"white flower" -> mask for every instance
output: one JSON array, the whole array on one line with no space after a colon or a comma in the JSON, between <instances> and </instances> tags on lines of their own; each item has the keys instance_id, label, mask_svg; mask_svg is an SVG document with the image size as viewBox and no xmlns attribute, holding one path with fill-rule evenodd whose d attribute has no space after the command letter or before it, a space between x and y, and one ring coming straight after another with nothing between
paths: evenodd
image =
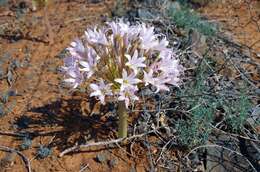
<instances>
[{"instance_id":1,"label":"white flower","mask_svg":"<svg viewBox=\"0 0 260 172\"><path fill-rule=\"evenodd\" d=\"M179 85L180 80L179 75L171 75L170 77L169 75L170 81L166 82L169 84L174 85L178 87Z\"/></svg>"},{"instance_id":2,"label":"white flower","mask_svg":"<svg viewBox=\"0 0 260 172\"><path fill-rule=\"evenodd\" d=\"M113 33L113 35L117 36L117 35L121 36L125 36L124 35L129 33L129 29L130 29L129 23L124 23L122 19L117 22L114 22L114 21L106 23L110 26L110 27Z\"/></svg>"},{"instance_id":3,"label":"white flower","mask_svg":"<svg viewBox=\"0 0 260 172\"><path fill-rule=\"evenodd\" d=\"M83 60L83 58L79 60L79 65L80 63L81 67L79 70L85 72L85 76L86 74L87 78L90 78L95 72L97 63L100 58L96 53L94 49L88 47L87 50L88 48L87 54L87 58L86 56Z\"/></svg>"},{"instance_id":4,"label":"white flower","mask_svg":"<svg viewBox=\"0 0 260 172\"><path fill-rule=\"evenodd\" d=\"M104 31L101 29L97 29L96 26L93 30L91 29L87 29L89 30L85 31L85 35L87 40L88 41L93 44L97 43L98 44L107 45L108 43L108 41Z\"/></svg>"},{"instance_id":5,"label":"white flower","mask_svg":"<svg viewBox=\"0 0 260 172\"><path fill-rule=\"evenodd\" d=\"M153 71L151 68L150 70L147 74L144 70L144 74L143 81L145 82L145 86L150 85L148 84L154 85L155 83L155 78L153 76Z\"/></svg>"},{"instance_id":6,"label":"white flower","mask_svg":"<svg viewBox=\"0 0 260 172\"><path fill-rule=\"evenodd\" d=\"M106 96L117 96L119 101L124 101L127 107L131 101L138 100L138 97L134 94L143 86L151 85L155 87L157 92L164 90L169 91L168 84L177 86L180 81L180 76L183 70L177 59L177 55L168 45L169 43L166 36L154 32L154 27L141 23L134 25L130 25L130 23L122 20L118 20L116 21L109 22L103 27L96 27L86 30L83 40L77 39L71 43L67 50L69 51L69 55L64 59L64 63L62 70L66 75L65 82L69 83L74 88L78 87L83 81L90 80L90 81L97 80L101 82L89 84L93 91L89 96L96 96L104 105Z\"/></svg>"},{"instance_id":7,"label":"white flower","mask_svg":"<svg viewBox=\"0 0 260 172\"><path fill-rule=\"evenodd\" d=\"M129 66L132 70L133 68L134 73L137 74L138 72L138 68L142 68L146 67L145 63L144 65L145 57L142 57L138 58L138 51L136 50L133 55L131 58L131 56L127 54L125 55L128 60L128 63L127 61L126 66Z\"/></svg>"},{"instance_id":8,"label":"white flower","mask_svg":"<svg viewBox=\"0 0 260 172\"><path fill-rule=\"evenodd\" d=\"M74 57L79 59L85 56L86 56L86 50L81 40L77 39L70 44L71 46L66 49L70 52L71 56L75 56Z\"/></svg>"},{"instance_id":9,"label":"white flower","mask_svg":"<svg viewBox=\"0 0 260 172\"><path fill-rule=\"evenodd\" d=\"M153 49L159 51L163 51L167 50L167 47L169 43L169 40L168 42L165 36L162 40L157 42L154 46L153 48L152 46Z\"/></svg>"},{"instance_id":10,"label":"white flower","mask_svg":"<svg viewBox=\"0 0 260 172\"><path fill-rule=\"evenodd\" d=\"M122 78L116 78L115 81L121 84L120 90L122 91L123 90L127 87L132 87L136 84L141 82L141 80L135 77L137 76L133 73L132 73L128 76L127 72L124 68L123 70L122 74Z\"/></svg>"},{"instance_id":11,"label":"white flower","mask_svg":"<svg viewBox=\"0 0 260 172\"><path fill-rule=\"evenodd\" d=\"M161 60L158 65L158 69L166 73L174 73L179 71L178 69L179 61L174 59L166 58L165 58Z\"/></svg>"},{"instance_id":12,"label":"white flower","mask_svg":"<svg viewBox=\"0 0 260 172\"><path fill-rule=\"evenodd\" d=\"M156 35L154 33L154 27L149 27L147 28L145 24L142 24L141 27L140 34L141 46L142 49L148 50L152 48L158 44L158 40L156 39Z\"/></svg>"},{"instance_id":13,"label":"white flower","mask_svg":"<svg viewBox=\"0 0 260 172\"><path fill-rule=\"evenodd\" d=\"M90 84L90 87L94 90L90 95L90 97L94 96L98 97L102 104L105 104L105 97L106 95L110 95L110 96L112 95L111 86L113 84L105 84L102 78L97 86L97 84Z\"/></svg>"},{"instance_id":14,"label":"white flower","mask_svg":"<svg viewBox=\"0 0 260 172\"><path fill-rule=\"evenodd\" d=\"M72 56L68 56L70 57L65 57L64 60L64 66L62 67L65 71L66 70L69 68L74 67L72 68L76 67L78 61L79 60Z\"/></svg>"},{"instance_id":15,"label":"white flower","mask_svg":"<svg viewBox=\"0 0 260 172\"><path fill-rule=\"evenodd\" d=\"M169 91L169 89L165 84L170 81L170 77L169 79L166 75L166 77L162 75L159 77L153 77L153 70L150 70L147 74L144 70L144 77L143 79L145 83L145 87L146 86L150 84L156 87L157 89L156 88L156 93L160 91L160 90L164 90Z\"/></svg>"},{"instance_id":16,"label":"white flower","mask_svg":"<svg viewBox=\"0 0 260 172\"><path fill-rule=\"evenodd\" d=\"M127 87L123 90L120 91L119 94L118 100L121 101L125 101L125 104L127 108L128 108L128 107L130 103L130 101L135 101L140 99L134 94L138 89L135 85L134 87Z\"/></svg>"},{"instance_id":17,"label":"white flower","mask_svg":"<svg viewBox=\"0 0 260 172\"><path fill-rule=\"evenodd\" d=\"M82 75L78 69L77 67L70 67L72 68L68 68L66 72L66 75L69 77L63 81L67 83L70 85L75 89L76 88L81 84L83 80L83 76Z\"/></svg>"},{"instance_id":18,"label":"white flower","mask_svg":"<svg viewBox=\"0 0 260 172\"><path fill-rule=\"evenodd\" d=\"M170 91L169 90L168 86L164 85L170 81L170 78L162 76L161 76L157 78L155 78L155 81L153 85L154 86L158 89L154 92L156 93L162 90L166 91Z\"/></svg>"}]
</instances>

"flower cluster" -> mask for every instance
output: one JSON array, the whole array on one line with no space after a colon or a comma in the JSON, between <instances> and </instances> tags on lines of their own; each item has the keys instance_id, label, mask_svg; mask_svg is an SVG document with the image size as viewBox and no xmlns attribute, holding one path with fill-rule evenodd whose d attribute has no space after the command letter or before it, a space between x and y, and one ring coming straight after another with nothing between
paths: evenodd
<instances>
[{"instance_id":1,"label":"flower cluster","mask_svg":"<svg viewBox=\"0 0 260 172\"><path fill-rule=\"evenodd\" d=\"M96 96L104 105L107 96L112 96L116 98L120 101L124 101L127 108L131 102L139 99L136 93L141 87L151 85L155 87L157 92L164 90L168 91L169 89L168 85L173 85L178 86L180 79L179 79L182 69L182 67L176 57L176 54L168 46L168 42L165 36L161 34L155 34L154 28L142 23L131 25L120 20L106 23L102 28L95 27L95 28L86 30L83 40L78 39L71 43L68 49L70 55L64 59L64 63L63 70L66 76L65 82L74 88L78 87L82 83L88 80L91 84L89 85L93 92L89 96Z\"/></svg>"}]
</instances>

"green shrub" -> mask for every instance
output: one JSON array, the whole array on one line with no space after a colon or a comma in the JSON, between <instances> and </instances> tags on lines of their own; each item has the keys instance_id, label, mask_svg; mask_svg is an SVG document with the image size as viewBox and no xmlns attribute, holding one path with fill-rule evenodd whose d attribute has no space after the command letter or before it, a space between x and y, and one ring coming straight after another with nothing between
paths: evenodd
<instances>
[{"instance_id":1,"label":"green shrub","mask_svg":"<svg viewBox=\"0 0 260 172\"><path fill-rule=\"evenodd\" d=\"M232 131L230 132L240 133L248 117L248 112L252 106L252 105L248 97L242 92L238 100L234 100L227 102L224 103L227 105L223 105L224 109L226 113L226 118L225 120L227 124L228 129Z\"/></svg>"},{"instance_id":2,"label":"green shrub","mask_svg":"<svg viewBox=\"0 0 260 172\"><path fill-rule=\"evenodd\" d=\"M20 146L21 151L22 150L26 150L30 148L32 144L32 140L28 137L24 137L22 140L22 142Z\"/></svg>"},{"instance_id":3,"label":"green shrub","mask_svg":"<svg viewBox=\"0 0 260 172\"><path fill-rule=\"evenodd\" d=\"M168 8L168 14L178 27L184 28L186 30L194 29L203 34L207 36L213 36L215 35L217 30L215 26L214 26L208 22L202 19L198 14L191 10L188 6L182 5L181 9L176 9L175 7L171 6ZM182 2L181 4L183 4Z\"/></svg>"},{"instance_id":4,"label":"green shrub","mask_svg":"<svg viewBox=\"0 0 260 172\"><path fill-rule=\"evenodd\" d=\"M211 131L210 123L212 122L213 114L213 112L211 108L207 107L200 107L196 109L192 112L192 114L191 119L184 121L186 120L179 120L177 123L176 127L178 135L177 139L179 144L186 147L191 148L199 145L204 144L207 142L209 135Z\"/></svg>"},{"instance_id":5,"label":"green shrub","mask_svg":"<svg viewBox=\"0 0 260 172\"><path fill-rule=\"evenodd\" d=\"M41 159L43 159L51 155L52 154L52 150L49 148L42 145L41 144L37 151L37 157Z\"/></svg>"},{"instance_id":6,"label":"green shrub","mask_svg":"<svg viewBox=\"0 0 260 172\"><path fill-rule=\"evenodd\" d=\"M181 120L177 121L176 129L178 134L177 140L180 145L185 147L190 148L206 143L210 134L211 130L211 126L210 125L213 121L214 115L214 111L216 106L216 102L211 96L205 95L199 96L192 96L185 98L186 103L191 115L185 120ZM187 85L184 89L179 92L178 96L196 95L200 95L204 92L206 92L210 89L204 82L211 73L210 67L206 66L203 61L197 69L196 74L196 80L193 82ZM209 60L205 59L209 65L211 64Z\"/></svg>"}]
</instances>

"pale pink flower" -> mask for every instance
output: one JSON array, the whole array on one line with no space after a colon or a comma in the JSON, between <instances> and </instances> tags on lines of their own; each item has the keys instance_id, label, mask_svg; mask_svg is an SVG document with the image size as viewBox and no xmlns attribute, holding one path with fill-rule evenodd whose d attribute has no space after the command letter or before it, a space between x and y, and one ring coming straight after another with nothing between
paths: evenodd
<instances>
[{"instance_id":1,"label":"pale pink flower","mask_svg":"<svg viewBox=\"0 0 260 172\"><path fill-rule=\"evenodd\" d=\"M153 49L159 51L163 51L167 50L167 45L168 47L169 42L166 38L165 36L163 39L157 42L158 43L153 46L155 47L152 47Z\"/></svg>"},{"instance_id":2,"label":"pale pink flower","mask_svg":"<svg viewBox=\"0 0 260 172\"><path fill-rule=\"evenodd\" d=\"M165 36L154 32L154 28L143 23L132 25L130 23L126 23L122 20L109 22L103 27L95 27L92 29L87 29L83 40L77 39L71 43L67 49L70 55L64 59L64 65L62 69L66 75L65 82L75 88L79 86L84 80L98 80L101 82L89 84L93 91L90 96L96 96L104 105L106 96L116 96L118 101L125 101L127 108L131 101L138 100L138 98L135 94L143 85L146 86L150 85L156 88L156 92L163 91L169 91L168 85L173 85L178 86L180 81L180 76L183 70L182 66L180 65L175 52L169 47L168 48L169 43Z\"/></svg>"},{"instance_id":3,"label":"pale pink flower","mask_svg":"<svg viewBox=\"0 0 260 172\"><path fill-rule=\"evenodd\" d=\"M76 57L70 56L69 57L65 57L64 60L64 66L62 67L65 71L66 70L69 68L74 67L72 68L76 67L78 59L74 58Z\"/></svg>"},{"instance_id":4,"label":"pale pink flower","mask_svg":"<svg viewBox=\"0 0 260 172\"><path fill-rule=\"evenodd\" d=\"M100 58L96 53L94 49L88 47L87 56L86 58L82 59L79 60L79 64L81 65L80 71L81 71L85 72L85 76L86 74L87 78L89 78L94 74L96 69L95 70L98 61Z\"/></svg>"},{"instance_id":5,"label":"pale pink flower","mask_svg":"<svg viewBox=\"0 0 260 172\"><path fill-rule=\"evenodd\" d=\"M140 35L139 35L141 42L141 48L147 50L151 49L152 48L158 44L158 40L156 39L156 35L154 33L154 27L146 27L146 25L144 24L141 25Z\"/></svg>"},{"instance_id":6,"label":"pale pink flower","mask_svg":"<svg viewBox=\"0 0 260 172\"><path fill-rule=\"evenodd\" d=\"M143 81L145 82L145 86L149 85L150 84L155 87L156 87L156 93L160 91L160 90L164 90L169 91L169 89L165 84L170 81L170 78L168 78L162 75L159 77L155 77L154 78L153 73L155 71L151 70L147 73L144 71L144 76Z\"/></svg>"},{"instance_id":7,"label":"pale pink flower","mask_svg":"<svg viewBox=\"0 0 260 172\"><path fill-rule=\"evenodd\" d=\"M140 99L135 95L135 93L138 89L137 86L130 86L132 87L127 87L123 90L120 91L119 94L118 100L121 101L125 101L125 104L127 108L128 108L128 107L130 103L130 101L135 101Z\"/></svg>"},{"instance_id":8,"label":"pale pink flower","mask_svg":"<svg viewBox=\"0 0 260 172\"><path fill-rule=\"evenodd\" d=\"M155 80L156 80L153 76L153 71L151 68L150 70L147 74L144 70L144 74L143 81L145 82L145 86L150 85L148 84L154 85L155 84Z\"/></svg>"},{"instance_id":9,"label":"pale pink flower","mask_svg":"<svg viewBox=\"0 0 260 172\"><path fill-rule=\"evenodd\" d=\"M179 75L174 75L170 76L170 81L166 82L169 84L174 85L178 87L179 85L180 80Z\"/></svg>"},{"instance_id":10,"label":"pale pink flower","mask_svg":"<svg viewBox=\"0 0 260 172\"><path fill-rule=\"evenodd\" d=\"M179 61L175 59L165 58L161 60L158 65L158 69L166 73L173 73L178 72L178 69Z\"/></svg>"},{"instance_id":11,"label":"pale pink flower","mask_svg":"<svg viewBox=\"0 0 260 172\"><path fill-rule=\"evenodd\" d=\"M98 97L98 99L102 102L100 103L105 104L105 96L107 95L111 96L112 95L111 86L113 84L105 84L102 78L99 83L100 84L93 84L95 83L90 84L91 89L95 90L90 94L90 97L94 96Z\"/></svg>"},{"instance_id":12,"label":"pale pink flower","mask_svg":"<svg viewBox=\"0 0 260 172\"><path fill-rule=\"evenodd\" d=\"M146 57L139 57L138 59L138 51L136 50L133 55L132 57L128 54L125 55L128 60L128 63L127 61L126 66L129 66L132 70L133 68L134 73L136 74L138 73L138 69L141 68L147 67L146 66L146 64L144 64L145 58Z\"/></svg>"},{"instance_id":13,"label":"pale pink flower","mask_svg":"<svg viewBox=\"0 0 260 172\"><path fill-rule=\"evenodd\" d=\"M71 56L74 56L75 58L79 58L78 59L83 57L86 56L86 50L81 40L77 39L70 44L71 46L66 49L70 52Z\"/></svg>"},{"instance_id":14,"label":"pale pink flower","mask_svg":"<svg viewBox=\"0 0 260 172\"><path fill-rule=\"evenodd\" d=\"M68 68L67 72L66 70L66 75L69 77L63 81L67 83L75 89L76 88L81 84L83 80L83 76L82 75L78 69L79 68L76 67L72 68Z\"/></svg>"},{"instance_id":15,"label":"pale pink flower","mask_svg":"<svg viewBox=\"0 0 260 172\"><path fill-rule=\"evenodd\" d=\"M92 44L98 43L97 44L107 45L108 43L108 41L104 31L101 29L97 29L96 27L93 29L87 29L87 31L85 31L85 35L88 42Z\"/></svg>"},{"instance_id":16,"label":"pale pink flower","mask_svg":"<svg viewBox=\"0 0 260 172\"><path fill-rule=\"evenodd\" d=\"M155 78L155 81L153 85L154 86L158 89L154 92L156 93L162 90L165 91L169 91L169 90L168 86L164 85L170 81L170 78L162 76L161 76L157 78Z\"/></svg>"},{"instance_id":17,"label":"pale pink flower","mask_svg":"<svg viewBox=\"0 0 260 172\"><path fill-rule=\"evenodd\" d=\"M128 75L126 70L124 69L123 68L122 77L123 78L116 78L115 81L121 84L120 90L122 91L123 90L128 87L132 87L137 84L141 82L141 80L135 77L137 76L133 73L132 73L129 75Z\"/></svg>"},{"instance_id":18,"label":"pale pink flower","mask_svg":"<svg viewBox=\"0 0 260 172\"><path fill-rule=\"evenodd\" d=\"M110 26L110 27L113 33L113 35L118 36L116 35L124 36L124 35L129 33L130 26L129 23L124 23L123 20L119 20L118 22L114 22L114 21L106 23Z\"/></svg>"}]
</instances>

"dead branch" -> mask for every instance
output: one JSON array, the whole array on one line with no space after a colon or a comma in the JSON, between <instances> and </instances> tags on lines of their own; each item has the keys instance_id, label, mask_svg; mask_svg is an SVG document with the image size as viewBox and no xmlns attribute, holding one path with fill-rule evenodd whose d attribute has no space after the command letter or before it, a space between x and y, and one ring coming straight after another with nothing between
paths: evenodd
<instances>
[{"instance_id":1,"label":"dead branch","mask_svg":"<svg viewBox=\"0 0 260 172\"><path fill-rule=\"evenodd\" d=\"M159 127L155 129L141 134L135 135L128 137L116 139L107 141L99 142L95 142L89 143L82 145L76 145L72 147L66 149L59 154L59 157L61 157L68 153L77 151L81 151L90 147L97 146L104 146L108 145L124 143L124 144L133 139L141 138L149 134L157 132L160 128L161 129L166 127Z\"/></svg>"}]
</instances>

